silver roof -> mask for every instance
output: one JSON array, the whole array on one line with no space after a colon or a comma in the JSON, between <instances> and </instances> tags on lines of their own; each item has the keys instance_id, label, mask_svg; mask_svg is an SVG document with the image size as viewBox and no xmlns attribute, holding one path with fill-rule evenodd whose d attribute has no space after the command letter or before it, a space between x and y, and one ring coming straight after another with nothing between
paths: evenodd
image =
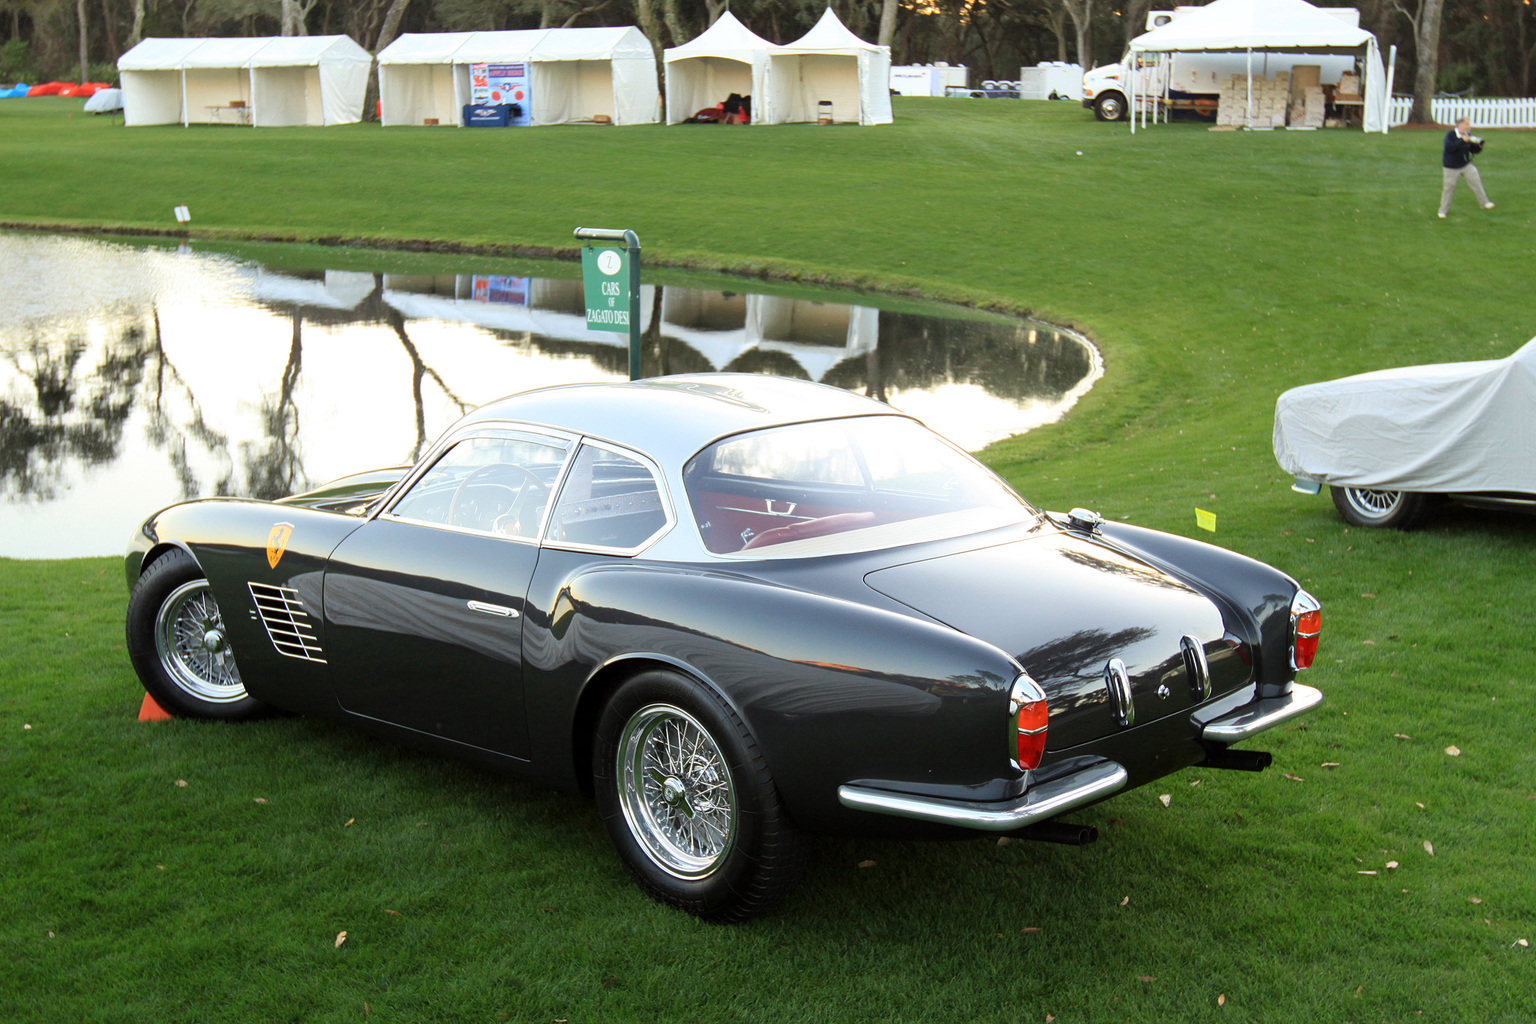
<instances>
[{"instance_id":1,"label":"silver roof","mask_svg":"<svg viewBox=\"0 0 1536 1024\"><path fill-rule=\"evenodd\" d=\"M904 415L882 403L831 386L758 374L707 373L653 378L630 382L559 385L516 394L490 403L468 414L453 431L482 421L512 421L542 425L613 441L649 455L670 471L717 438L764 427L831 418L876 415Z\"/></svg>"}]
</instances>

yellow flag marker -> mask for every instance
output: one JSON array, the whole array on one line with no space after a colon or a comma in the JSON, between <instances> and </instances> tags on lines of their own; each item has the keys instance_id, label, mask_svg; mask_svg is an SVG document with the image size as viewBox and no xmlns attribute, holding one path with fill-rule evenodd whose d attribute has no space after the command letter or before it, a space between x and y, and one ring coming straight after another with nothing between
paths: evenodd
<instances>
[{"instance_id":1,"label":"yellow flag marker","mask_svg":"<svg viewBox=\"0 0 1536 1024\"><path fill-rule=\"evenodd\" d=\"M1212 532L1216 532L1216 514L1197 508L1195 510L1197 526L1198 528Z\"/></svg>"}]
</instances>

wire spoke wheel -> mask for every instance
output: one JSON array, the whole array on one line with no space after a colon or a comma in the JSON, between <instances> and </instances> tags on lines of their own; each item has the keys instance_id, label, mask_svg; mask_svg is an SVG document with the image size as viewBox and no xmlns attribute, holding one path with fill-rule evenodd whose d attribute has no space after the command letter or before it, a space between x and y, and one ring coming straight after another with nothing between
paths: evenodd
<instances>
[{"instance_id":1,"label":"wire spoke wheel","mask_svg":"<svg viewBox=\"0 0 1536 1024\"><path fill-rule=\"evenodd\" d=\"M205 579L197 579L177 587L160 605L155 619L154 636L156 654L165 671L177 686L198 699L215 703L229 703L245 699L246 693L232 654L221 614Z\"/></svg>"},{"instance_id":2,"label":"wire spoke wheel","mask_svg":"<svg viewBox=\"0 0 1536 1024\"><path fill-rule=\"evenodd\" d=\"M680 707L653 703L632 715L619 738L616 766L620 784L620 804L625 818L644 852L659 868L680 879L702 878L716 869L731 852L737 833L738 802L728 765L716 742L700 722Z\"/></svg>"}]
</instances>

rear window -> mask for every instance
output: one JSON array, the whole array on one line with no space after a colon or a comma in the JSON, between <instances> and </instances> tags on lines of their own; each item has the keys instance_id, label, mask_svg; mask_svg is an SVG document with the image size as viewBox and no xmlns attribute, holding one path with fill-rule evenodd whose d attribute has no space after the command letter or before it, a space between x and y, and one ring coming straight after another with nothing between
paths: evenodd
<instances>
[{"instance_id":1,"label":"rear window","mask_svg":"<svg viewBox=\"0 0 1536 1024\"><path fill-rule=\"evenodd\" d=\"M801 556L893 546L1037 519L1038 514L987 469L919 424L903 417L879 416L823 421L766 429L724 439L699 452L684 469L687 495L707 550L717 554L748 554L760 557Z\"/></svg>"}]
</instances>

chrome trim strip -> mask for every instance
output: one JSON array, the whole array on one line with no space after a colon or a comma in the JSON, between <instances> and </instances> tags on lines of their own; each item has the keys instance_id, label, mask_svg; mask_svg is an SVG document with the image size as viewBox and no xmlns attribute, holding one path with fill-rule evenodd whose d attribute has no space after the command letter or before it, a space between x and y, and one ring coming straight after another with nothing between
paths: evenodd
<instances>
[{"instance_id":1,"label":"chrome trim strip","mask_svg":"<svg viewBox=\"0 0 1536 1024\"><path fill-rule=\"evenodd\" d=\"M1121 659L1116 658L1109 661L1104 670L1105 685L1113 702L1116 722L1123 727L1129 727L1135 724L1135 713L1132 690L1128 672L1124 663Z\"/></svg>"},{"instance_id":2,"label":"chrome trim strip","mask_svg":"<svg viewBox=\"0 0 1536 1024\"><path fill-rule=\"evenodd\" d=\"M1185 661L1191 694L1197 700L1205 700L1211 696L1211 686L1208 662L1203 646L1196 638L1186 635L1181 638L1180 645Z\"/></svg>"},{"instance_id":3,"label":"chrome trim strip","mask_svg":"<svg viewBox=\"0 0 1536 1024\"><path fill-rule=\"evenodd\" d=\"M844 784L838 788L839 801L843 806L853 809L992 832L1010 831L1042 821L1111 795L1126 785L1129 773L1120 765L1109 760L1088 767L1067 776L1034 786L1020 798L1001 803L948 800Z\"/></svg>"},{"instance_id":4,"label":"chrome trim strip","mask_svg":"<svg viewBox=\"0 0 1536 1024\"><path fill-rule=\"evenodd\" d=\"M1290 488L1295 492L1310 495L1315 495L1319 494L1322 486L1321 481L1304 478L1297 476Z\"/></svg>"},{"instance_id":5,"label":"chrome trim strip","mask_svg":"<svg viewBox=\"0 0 1536 1024\"><path fill-rule=\"evenodd\" d=\"M520 618L520 613L513 608L474 600L470 600L465 603L470 610L513 619Z\"/></svg>"},{"instance_id":6,"label":"chrome trim strip","mask_svg":"<svg viewBox=\"0 0 1536 1024\"><path fill-rule=\"evenodd\" d=\"M1323 694L1318 689L1298 683L1293 685L1290 693L1277 697L1257 699L1222 717L1205 724L1201 731L1202 740L1225 744L1237 743L1308 712L1323 702Z\"/></svg>"}]
</instances>

